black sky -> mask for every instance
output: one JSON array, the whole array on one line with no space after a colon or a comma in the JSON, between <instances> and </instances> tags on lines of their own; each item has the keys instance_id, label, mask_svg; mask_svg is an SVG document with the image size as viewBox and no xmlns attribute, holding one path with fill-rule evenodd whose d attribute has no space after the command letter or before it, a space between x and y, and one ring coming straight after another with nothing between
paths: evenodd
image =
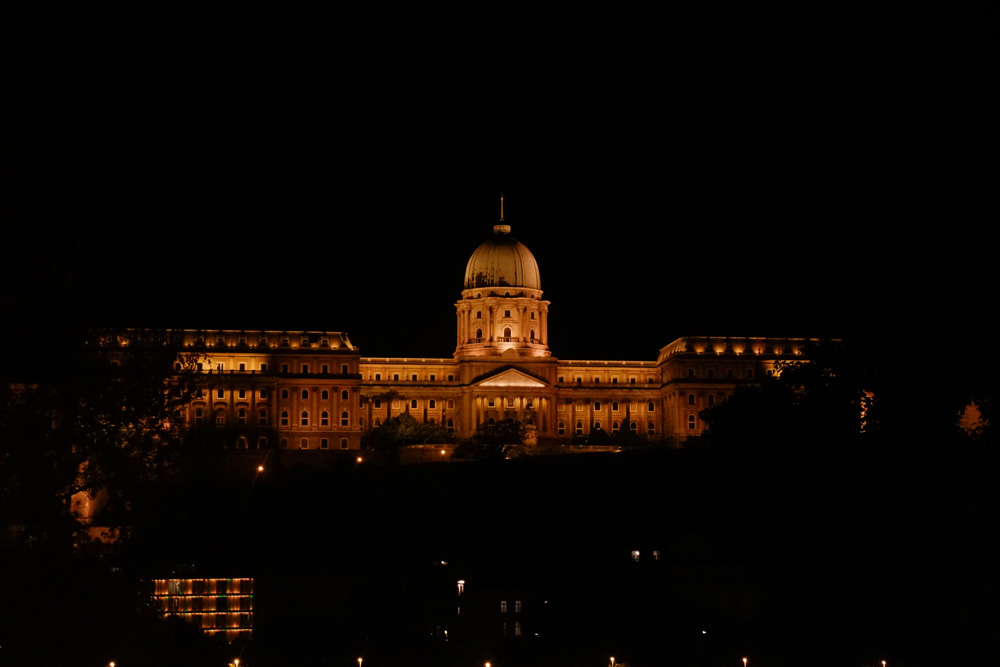
<instances>
[{"instance_id":1,"label":"black sky","mask_svg":"<svg viewBox=\"0 0 1000 667\"><path fill-rule=\"evenodd\" d=\"M994 76L996 9L928 4L882 4L853 14L834 10L764 14L723 8L650 15L621 10L336 10L310 16L265 10L169 15L145 8L132 15L58 14L3 23L9 51L3 129L6 329L72 318L80 322L160 326L345 330L365 353L378 356L449 356L454 348L454 310L467 258L495 224L503 191L507 223L536 256L551 309L550 346L562 358L654 359L658 348L680 335L843 336L870 332L977 335L990 329L986 312L993 286L985 230L997 217L987 189L995 182Z\"/></svg>"}]
</instances>

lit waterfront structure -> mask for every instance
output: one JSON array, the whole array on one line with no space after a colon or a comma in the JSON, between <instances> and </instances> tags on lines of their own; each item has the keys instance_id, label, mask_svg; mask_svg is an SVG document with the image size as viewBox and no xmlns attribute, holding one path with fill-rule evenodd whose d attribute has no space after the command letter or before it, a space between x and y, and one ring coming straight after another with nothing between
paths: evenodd
<instances>
[{"instance_id":1,"label":"lit waterfront structure","mask_svg":"<svg viewBox=\"0 0 1000 667\"><path fill-rule=\"evenodd\" d=\"M170 578L153 580L152 600L155 608L166 616L177 616L193 624L207 634L222 634L230 642L242 635L251 634L253 626L253 578Z\"/></svg>"},{"instance_id":2,"label":"lit waterfront structure","mask_svg":"<svg viewBox=\"0 0 1000 667\"><path fill-rule=\"evenodd\" d=\"M189 427L208 422L236 426L236 447L254 449L276 446L291 450L358 450L362 433L406 412L420 422L439 424L459 440L512 418L528 427L528 443L583 440L601 431L609 436L625 429L644 439L674 444L705 431L698 412L727 398L738 384L756 381L773 372L778 360L802 358L809 338L682 337L664 346L655 360L617 361L593 360L560 360L552 354L548 332L548 301L543 299L538 264L529 249L512 237L510 225L499 224L468 260L460 299L456 304L456 347L452 358L384 358L363 356L344 333L316 331L184 330L184 350L198 353L203 390L179 416Z\"/></svg>"}]
</instances>

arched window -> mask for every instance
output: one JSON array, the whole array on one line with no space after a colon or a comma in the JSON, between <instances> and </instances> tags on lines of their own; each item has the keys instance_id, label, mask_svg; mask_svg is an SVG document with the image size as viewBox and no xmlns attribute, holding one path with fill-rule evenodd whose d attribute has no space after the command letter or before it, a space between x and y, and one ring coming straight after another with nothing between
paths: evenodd
<instances>
[{"instance_id":1,"label":"arched window","mask_svg":"<svg viewBox=\"0 0 1000 667\"><path fill-rule=\"evenodd\" d=\"M650 435L655 433L655 426L654 422L650 421L647 425L647 431Z\"/></svg>"},{"instance_id":2,"label":"arched window","mask_svg":"<svg viewBox=\"0 0 1000 667\"><path fill-rule=\"evenodd\" d=\"M581 421L576 421L575 431L577 435L583 435L583 422Z\"/></svg>"},{"instance_id":3,"label":"arched window","mask_svg":"<svg viewBox=\"0 0 1000 667\"><path fill-rule=\"evenodd\" d=\"M329 396L328 390L322 390L321 393L321 400L328 400Z\"/></svg>"},{"instance_id":4,"label":"arched window","mask_svg":"<svg viewBox=\"0 0 1000 667\"><path fill-rule=\"evenodd\" d=\"M446 429L448 433L453 433L454 431L454 422L452 419L448 419L446 423Z\"/></svg>"},{"instance_id":5,"label":"arched window","mask_svg":"<svg viewBox=\"0 0 1000 667\"><path fill-rule=\"evenodd\" d=\"M566 423L563 421L559 421L557 427L557 431L559 435L565 435L566 433Z\"/></svg>"},{"instance_id":6,"label":"arched window","mask_svg":"<svg viewBox=\"0 0 1000 667\"><path fill-rule=\"evenodd\" d=\"M308 411L303 410L300 415L300 426L308 426L309 422Z\"/></svg>"},{"instance_id":7,"label":"arched window","mask_svg":"<svg viewBox=\"0 0 1000 667\"><path fill-rule=\"evenodd\" d=\"M329 424L329 413L325 410L321 412L321 426L328 426Z\"/></svg>"},{"instance_id":8,"label":"arched window","mask_svg":"<svg viewBox=\"0 0 1000 667\"><path fill-rule=\"evenodd\" d=\"M483 337L483 331L481 328L477 328L476 333L476 338L478 339L482 339Z\"/></svg>"},{"instance_id":9,"label":"arched window","mask_svg":"<svg viewBox=\"0 0 1000 667\"><path fill-rule=\"evenodd\" d=\"M282 410L280 417L280 424L283 426L289 426L289 414L287 410Z\"/></svg>"},{"instance_id":10,"label":"arched window","mask_svg":"<svg viewBox=\"0 0 1000 667\"><path fill-rule=\"evenodd\" d=\"M612 403L612 411L617 412L619 411L619 404L617 401L613 402Z\"/></svg>"},{"instance_id":11,"label":"arched window","mask_svg":"<svg viewBox=\"0 0 1000 667\"><path fill-rule=\"evenodd\" d=\"M433 398L428 401L428 408L431 409L436 409L436 402Z\"/></svg>"},{"instance_id":12,"label":"arched window","mask_svg":"<svg viewBox=\"0 0 1000 667\"><path fill-rule=\"evenodd\" d=\"M648 411L651 412L655 411L655 404L653 401L649 401L647 408Z\"/></svg>"},{"instance_id":13,"label":"arched window","mask_svg":"<svg viewBox=\"0 0 1000 667\"><path fill-rule=\"evenodd\" d=\"M266 410L260 410L258 413L258 423L261 425L267 425L268 421L268 415Z\"/></svg>"},{"instance_id":14,"label":"arched window","mask_svg":"<svg viewBox=\"0 0 1000 667\"><path fill-rule=\"evenodd\" d=\"M203 422L204 417L204 413L203 409L199 408L195 412L195 423L199 424Z\"/></svg>"},{"instance_id":15,"label":"arched window","mask_svg":"<svg viewBox=\"0 0 1000 667\"><path fill-rule=\"evenodd\" d=\"M689 394L688 395L688 404L691 405L695 405L695 396L693 393Z\"/></svg>"},{"instance_id":16,"label":"arched window","mask_svg":"<svg viewBox=\"0 0 1000 667\"><path fill-rule=\"evenodd\" d=\"M688 418L688 429L691 430L695 430L696 424L696 419L694 415L689 415Z\"/></svg>"},{"instance_id":17,"label":"arched window","mask_svg":"<svg viewBox=\"0 0 1000 667\"><path fill-rule=\"evenodd\" d=\"M418 407L418 402L416 399L412 399L410 405L411 409L417 409Z\"/></svg>"},{"instance_id":18,"label":"arched window","mask_svg":"<svg viewBox=\"0 0 1000 667\"><path fill-rule=\"evenodd\" d=\"M289 393L287 389L282 389L281 394L281 398L284 399L288 399L289 397Z\"/></svg>"},{"instance_id":19,"label":"arched window","mask_svg":"<svg viewBox=\"0 0 1000 667\"><path fill-rule=\"evenodd\" d=\"M618 433L620 426L618 421L613 421L612 426L612 432L614 433Z\"/></svg>"},{"instance_id":20,"label":"arched window","mask_svg":"<svg viewBox=\"0 0 1000 667\"><path fill-rule=\"evenodd\" d=\"M341 414L341 426L345 427L349 425L349 415L347 411L343 411Z\"/></svg>"},{"instance_id":21,"label":"arched window","mask_svg":"<svg viewBox=\"0 0 1000 667\"><path fill-rule=\"evenodd\" d=\"M530 339L530 340L534 341L536 337L535 329L531 329L529 333ZM532 320L534 317L534 313L532 313Z\"/></svg>"},{"instance_id":22,"label":"arched window","mask_svg":"<svg viewBox=\"0 0 1000 667\"><path fill-rule=\"evenodd\" d=\"M309 398L309 394L308 390L304 389L301 392L301 399L305 400Z\"/></svg>"},{"instance_id":23,"label":"arched window","mask_svg":"<svg viewBox=\"0 0 1000 667\"><path fill-rule=\"evenodd\" d=\"M631 431L631 432L636 433L638 432L638 426L636 422L632 421L629 426Z\"/></svg>"},{"instance_id":24,"label":"arched window","mask_svg":"<svg viewBox=\"0 0 1000 667\"><path fill-rule=\"evenodd\" d=\"M595 401L594 406L594 410L596 411L600 411L602 410L602 406L600 402L601 401Z\"/></svg>"},{"instance_id":25,"label":"arched window","mask_svg":"<svg viewBox=\"0 0 1000 667\"><path fill-rule=\"evenodd\" d=\"M348 390L343 390L341 393L341 400L345 400L343 401L349 400L349 394Z\"/></svg>"},{"instance_id":26,"label":"arched window","mask_svg":"<svg viewBox=\"0 0 1000 667\"><path fill-rule=\"evenodd\" d=\"M593 427L595 431L600 431L602 427L600 421L595 421L594 423L594 427Z\"/></svg>"},{"instance_id":27,"label":"arched window","mask_svg":"<svg viewBox=\"0 0 1000 667\"><path fill-rule=\"evenodd\" d=\"M707 403L709 406L713 406L715 402L715 398L714 394L709 394L707 397Z\"/></svg>"},{"instance_id":28,"label":"arched window","mask_svg":"<svg viewBox=\"0 0 1000 667\"><path fill-rule=\"evenodd\" d=\"M244 408L239 408L237 415L237 424L246 424L247 420L247 410Z\"/></svg>"},{"instance_id":29,"label":"arched window","mask_svg":"<svg viewBox=\"0 0 1000 667\"><path fill-rule=\"evenodd\" d=\"M512 332L510 328L506 327L503 334L505 338L511 338L512 336Z\"/></svg>"}]
</instances>

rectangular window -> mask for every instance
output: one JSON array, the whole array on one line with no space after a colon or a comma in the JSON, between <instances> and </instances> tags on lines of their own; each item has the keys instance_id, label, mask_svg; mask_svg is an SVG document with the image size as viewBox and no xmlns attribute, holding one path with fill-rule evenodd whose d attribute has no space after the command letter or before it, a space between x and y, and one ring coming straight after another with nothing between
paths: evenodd
<instances>
[{"instance_id":1,"label":"rectangular window","mask_svg":"<svg viewBox=\"0 0 1000 667\"><path fill-rule=\"evenodd\" d=\"M302 364L301 367L301 373L304 374L308 374L309 372L309 365L307 364Z\"/></svg>"},{"instance_id":2,"label":"rectangular window","mask_svg":"<svg viewBox=\"0 0 1000 667\"><path fill-rule=\"evenodd\" d=\"M224 390L220 388L221 389L217 389L217 398L219 399L223 399L225 395Z\"/></svg>"},{"instance_id":3,"label":"rectangular window","mask_svg":"<svg viewBox=\"0 0 1000 667\"><path fill-rule=\"evenodd\" d=\"M259 392L259 398L265 401L268 397L268 391L266 388L262 388Z\"/></svg>"},{"instance_id":4,"label":"rectangular window","mask_svg":"<svg viewBox=\"0 0 1000 667\"><path fill-rule=\"evenodd\" d=\"M321 368L321 373L325 375L329 373L329 368L327 364L323 364Z\"/></svg>"},{"instance_id":5,"label":"rectangular window","mask_svg":"<svg viewBox=\"0 0 1000 667\"><path fill-rule=\"evenodd\" d=\"M239 390L238 391L238 398L243 399L247 398L246 397L246 391L245 389L241 389Z\"/></svg>"},{"instance_id":6,"label":"rectangular window","mask_svg":"<svg viewBox=\"0 0 1000 667\"><path fill-rule=\"evenodd\" d=\"M328 449L329 445L328 439L327 438L323 438L321 439L320 448L323 449Z\"/></svg>"}]
</instances>

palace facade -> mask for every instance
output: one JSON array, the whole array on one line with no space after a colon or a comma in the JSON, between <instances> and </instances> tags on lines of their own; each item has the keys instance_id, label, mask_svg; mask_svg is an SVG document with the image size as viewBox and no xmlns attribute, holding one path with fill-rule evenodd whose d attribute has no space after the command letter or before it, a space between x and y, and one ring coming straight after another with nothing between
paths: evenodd
<instances>
[{"instance_id":1,"label":"palace facade","mask_svg":"<svg viewBox=\"0 0 1000 667\"><path fill-rule=\"evenodd\" d=\"M199 353L202 390L181 416L189 427L206 422L236 426L238 448L278 447L295 450L359 450L362 432L406 412L419 421L440 424L460 440L509 418L527 426L529 443L583 439L600 430L611 434L625 428L646 439L675 443L705 430L697 413L729 396L737 385L772 374L776 361L801 356L809 340L742 337L682 337L662 347L656 360L615 361L593 360L561 360L553 356L548 335L548 301L543 299L538 263L528 248L511 236L509 225L499 224L468 260L460 297L456 304L456 347L452 358L365 358L343 332L312 331L187 330L183 334L185 349Z\"/></svg>"}]
</instances>

